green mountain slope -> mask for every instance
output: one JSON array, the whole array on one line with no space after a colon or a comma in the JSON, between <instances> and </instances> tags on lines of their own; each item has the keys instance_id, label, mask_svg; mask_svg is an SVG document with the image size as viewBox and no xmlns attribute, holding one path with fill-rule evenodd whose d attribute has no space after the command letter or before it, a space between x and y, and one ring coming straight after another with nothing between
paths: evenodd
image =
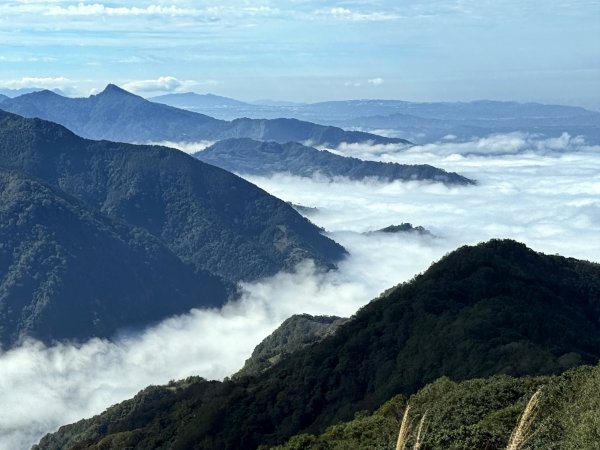
<instances>
[{"instance_id":1,"label":"green mountain slope","mask_svg":"<svg viewBox=\"0 0 600 450\"><path fill-rule=\"evenodd\" d=\"M232 281L249 280L291 268L303 258L312 258L319 264L330 267L346 253L343 248L321 234L320 230L286 204L238 177L173 149L85 140L58 125L37 119L27 119L0 111L0 166L22 171L84 202L87 206L115 219L143 229L158 238L183 261Z\"/></svg>"},{"instance_id":2,"label":"green mountain slope","mask_svg":"<svg viewBox=\"0 0 600 450\"><path fill-rule=\"evenodd\" d=\"M495 240L473 247L463 247L448 255L411 281L390 290L364 307L330 337L290 355L259 376L220 383L195 380L168 388L157 388L112 408L102 415L62 428L58 433L43 440L39 449L78 448L130 448L213 449L250 449L280 443L299 432L320 433L333 424L352 419L357 411L374 410L396 394L410 395L443 375L458 380L502 374L516 376L559 373L578 364L596 362L600 356L600 266L582 261L537 253L516 242Z\"/></svg>"},{"instance_id":3,"label":"green mountain slope","mask_svg":"<svg viewBox=\"0 0 600 450\"><path fill-rule=\"evenodd\" d=\"M186 312L196 306L221 306L228 298L222 281L204 272L195 272L192 266L186 265L158 240L145 231L111 219L58 190L22 173L0 169L0 301L0 344L8 348L27 335L46 342L65 339L81 340L96 336L109 337L120 328L146 325L170 315Z\"/></svg>"},{"instance_id":4,"label":"green mountain slope","mask_svg":"<svg viewBox=\"0 0 600 450\"><path fill-rule=\"evenodd\" d=\"M583 366L558 376L515 378L503 375L465 381L458 383L444 377L427 386L409 398L397 396L388 401L373 414L361 413L352 421L332 426L320 435L302 434L294 437L284 444L276 447L263 447L273 450L348 450L395 449L400 423L407 404L410 405L409 416L413 422L406 449L414 448L420 420L425 415L421 450L458 450L471 449L505 450L511 434L534 391L540 390L540 400L529 431L530 437L521 448L525 450L577 450L597 448L600 441L600 366Z\"/></svg>"},{"instance_id":5,"label":"green mountain slope","mask_svg":"<svg viewBox=\"0 0 600 450\"><path fill-rule=\"evenodd\" d=\"M326 337L333 334L338 327L345 323L348 319L335 316L313 316L306 314L298 314L286 319L274 332L262 341L254 350L250 358L246 360L244 367L234 377L257 375L263 372L286 356L307 346L320 341Z\"/></svg>"},{"instance_id":6,"label":"green mountain slope","mask_svg":"<svg viewBox=\"0 0 600 450\"><path fill-rule=\"evenodd\" d=\"M473 181L455 173L450 173L429 165L412 165L363 160L337 155L328 151L323 151L294 142L282 144L275 142L262 142L249 139L226 139L194 154L200 160L237 173L267 176L281 172L304 177L310 177L317 174L328 178L345 177L355 181L373 178L389 182L397 180L406 181L419 180L444 183L450 185L465 185L474 184Z\"/></svg>"}]
</instances>

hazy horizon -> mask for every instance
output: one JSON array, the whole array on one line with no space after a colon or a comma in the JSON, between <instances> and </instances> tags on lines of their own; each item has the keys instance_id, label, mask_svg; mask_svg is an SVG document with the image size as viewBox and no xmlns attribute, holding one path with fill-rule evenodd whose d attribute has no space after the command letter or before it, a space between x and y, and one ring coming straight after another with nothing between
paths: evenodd
<instances>
[{"instance_id":1,"label":"hazy horizon","mask_svg":"<svg viewBox=\"0 0 600 450\"><path fill-rule=\"evenodd\" d=\"M170 0L145 0L132 4L121 0L90 2L67 0L13 0L0 4L0 32L4 41L0 60L0 88L44 87L61 89L70 95L85 96L111 82L145 96L187 91L208 92L248 101L263 99L310 102L329 100L376 98L415 101L469 101L479 99L575 105L600 109L600 6L597 0L567 0L551 6L540 0L495 3L466 0L410 1L400 3L387 0L369 2L297 0L247 2L243 0L212 1Z\"/></svg>"},{"instance_id":2,"label":"hazy horizon","mask_svg":"<svg viewBox=\"0 0 600 450\"><path fill-rule=\"evenodd\" d=\"M69 98L84 98L101 93L108 85L112 84L127 90L148 100L165 95L180 94L212 95L240 101L250 104L261 105L261 102L267 103L271 102L286 105L306 105L329 102L360 101L401 101L411 103L466 103L489 102L501 102L525 104L530 103L534 104L581 107L591 111L600 112L600 104L596 107L592 107L581 104L537 101L485 98L477 98L466 100L409 100L402 98L385 98L379 97L367 98L351 97L338 99L324 98L319 100L306 102L291 100L284 98L269 98L243 99L222 93L218 94L210 91L203 91L161 92L148 94L140 93L126 89L118 84L109 81L100 88L93 88L89 93L71 93L62 91L58 88L35 86L29 86L21 88L5 88L0 86L0 94L6 95L10 97L14 97L37 91L49 90Z\"/></svg>"}]
</instances>

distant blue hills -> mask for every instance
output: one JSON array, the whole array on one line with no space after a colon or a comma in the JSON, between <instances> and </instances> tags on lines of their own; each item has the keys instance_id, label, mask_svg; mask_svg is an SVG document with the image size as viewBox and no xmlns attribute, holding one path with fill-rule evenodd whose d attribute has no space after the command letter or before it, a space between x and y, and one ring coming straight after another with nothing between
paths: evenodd
<instances>
[{"instance_id":1,"label":"distant blue hills","mask_svg":"<svg viewBox=\"0 0 600 450\"><path fill-rule=\"evenodd\" d=\"M167 141L185 142L208 141L245 137L260 140L270 140L280 142L296 141L334 147L344 143L410 144L407 140L354 131L346 131L337 127L320 125L300 120L280 118L273 120L241 118L230 121L220 120L206 115L152 102L124 90L110 83L101 93L85 98L68 98L47 90L27 94L14 98L0 98L0 109L27 117L36 117L58 123L85 138L141 143ZM207 97L213 106L219 103L218 99Z\"/></svg>"},{"instance_id":2,"label":"distant blue hills","mask_svg":"<svg viewBox=\"0 0 600 450\"><path fill-rule=\"evenodd\" d=\"M497 133L508 133L518 131L549 136L558 136L565 132L575 136L581 135L590 143L600 143L600 112L572 106L485 100L468 102L411 102L396 100L376 100L372 99L293 104L282 102L246 103L224 97L188 93L184 94L172 94L151 98L150 100L225 119L239 117L262 118L293 118L345 128L359 129L375 133L385 130L387 134L404 138L416 143L425 143L438 140L452 134L456 139L465 140Z\"/></svg>"}]
</instances>

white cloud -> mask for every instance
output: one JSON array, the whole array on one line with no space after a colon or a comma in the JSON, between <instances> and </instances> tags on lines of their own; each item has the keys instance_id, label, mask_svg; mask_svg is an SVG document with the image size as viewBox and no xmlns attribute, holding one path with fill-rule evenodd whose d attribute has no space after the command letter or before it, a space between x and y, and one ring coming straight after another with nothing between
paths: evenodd
<instances>
[{"instance_id":1,"label":"white cloud","mask_svg":"<svg viewBox=\"0 0 600 450\"><path fill-rule=\"evenodd\" d=\"M0 80L0 87L12 89L30 88L51 89L59 89L64 93L68 95L75 94L77 91L77 83L65 77L23 77L19 79Z\"/></svg>"},{"instance_id":2,"label":"white cloud","mask_svg":"<svg viewBox=\"0 0 600 450\"><path fill-rule=\"evenodd\" d=\"M209 141L206 140L202 141L195 142L183 141L179 142L171 141L161 141L153 142L155 141L141 143L148 145L156 145L169 147L177 149L189 154L193 154L194 153L205 149L215 143L215 141Z\"/></svg>"},{"instance_id":3,"label":"white cloud","mask_svg":"<svg viewBox=\"0 0 600 450\"><path fill-rule=\"evenodd\" d=\"M95 17L99 16L118 17L149 17L182 18L192 17L208 20L206 21L235 17L251 17L273 15L278 13L279 9L266 5L256 5L238 4L228 5L222 4L217 6L209 5L199 8L197 3L187 2L189 6L181 6L173 3L164 5L158 4L153 4L142 6L118 6L113 4L109 5L97 2L91 3L80 2L76 4L47 6L42 4L32 5L27 5L27 10L37 12L47 16L78 17ZM24 8L21 4L21 13Z\"/></svg>"},{"instance_id":4,"label":"white cloud","mask_svg":"<svg viewBox=\"0 0 600 450\"><path fill-rule=\"evenodd\" d=\"M168 6L154 5L150 5L146 7L113 7L98 3L78 3L77 5L59 6L51 6L44 14L51 16L97 16L101 15L114 16L171 16L171 17L196 15L199 14L199 10L191 8L183 8L173 5Z\"/></svg>"},{"instance_id":5,"label":"white cloud","mask_svg":"<svg viewBox=\"0 0 600 450\"><path fill-rule=\"evenodd\" d=\"M365 11L353 10L342 7L335 7L328 9L319 9L314 13L321 16L326 16L340 21L363 22L374 22L395 20L401 18L401 16L395 13L387 11Z\"/></svg>"},{"instance_id":6,"label":"white cloud","mask_svg":"<svg viewBox=\"0 0 600 450\"><path fill-rule=\"evenodd\" d=\"M74 83L67 78L63 77L23 77L19 79L5 80L0 80L0 86L11 88L40 87L43 88L62 88L70 86Z\"/></svg>"},{"instance_id":7,"label":"white cloud","mask_svg":"<svg viewBox=\"0 0 600 450\"><path fill-rule=\"evenodd\" d=\"M434 159L430 164L437 165L440 157L459 158L469 156L481 156L528 155L533 158L541 155L565 152L600 151L600 146L589 146L581 136L572 136L566 132L557 137L543 137L533 134L518 132L505 134L495 134L465 142L455 142L456 136L452 135L444 136L442 142L419 145L409 147L398 144L381 144L373 145L369 143L350 144L344 143L334 149L328 149L335 153L343 155L353 156L364 159L379 159L388 161L397 160L402 161L416 157L426 160Z\"/></svg>"},{"instance_id":8,"label":"white cloud","mask_svg":"<svg viewBox=\"0 0 600 450\"><path fill-rule=\"evenodd\" d=\"M367 84L368 83L374 86L379 86L383 84L384 83L384 79L379 77L375 78L374 78L367 80Z\"/></svg>"},{"instance_id":9,"label":"white cloud","mask_svg":"<svg viewBox=\"0 0 600 450\"><path fill-rule=\"evenodd\" d=\"M331 231L331 236L353 253L336 272L321 273L309 263L302 264L294 274L280 274L243 287L243 299L218 311L198 311L166 321L139 335L125 336L113 343L96 339L80 346L61 345L48 348L32 343L0 355L0 449L26 448L43 434L63 424L96 414L111 404L129 397L143 387L194 374L210 378L220 378L238 369L256 344L288 316L296 312L348 315L385 289L410 278L446 253L461 245L482 241L494 237L509 237L524 242L537 250L596 261L600 258L600 148L586 145L581 140L565 135L555 139L540 139L531 135L494 136L464 144L449 142L411 148L346 146L344 151L383 161L433 164L478 180L478 186L450 188L440 184L331 181L277 175L271 178L248 177L252 182L283 199L318 208L309 219ZM364 235L360 233L407 221L426 227L440 238L434 239L410 235ZM483 141L490 146L489 152L483 147Z\"/></svg>"},{"instance_id":10,"label":"white cloud","mask_svg":"<svg viewBox=\"0 0 600 450\"><path fill-rule=\"evenodd\" d=\"M377 77L378 78L373 78L365 80L366 84L373 86L379 86L383 84L385 80L383 78ZM344 86L347 87L359 87L363 86L363 81L346 81L348 82L344 82Z\"/></svg>"},{"instance_id":11,"label":"white cloud","mask_svg":"<svg viewBox=\"0 0 600 450\"><path fill-rule=\"evenodd\" d=\"M344 86L347 87L358 87L362 86L362 83L358 81L346 81L348 82L344 82Z\"/></svg>"},{"instance_id":12,"label":"white cloud","mask_svg":"<svg viewBox=\"0 0 600 450\"><path fill-rule=\"evenodd\" d=\"M215 80L206 80L202 81L192 80L180 80L172 76L162 76L154 80L143 80L131 81L123 84L123 88L129 91L138 93L159 92L180 92L192 89L199 86L215 86L219 84L219 82Z\"/></svg>"}]
</instances>

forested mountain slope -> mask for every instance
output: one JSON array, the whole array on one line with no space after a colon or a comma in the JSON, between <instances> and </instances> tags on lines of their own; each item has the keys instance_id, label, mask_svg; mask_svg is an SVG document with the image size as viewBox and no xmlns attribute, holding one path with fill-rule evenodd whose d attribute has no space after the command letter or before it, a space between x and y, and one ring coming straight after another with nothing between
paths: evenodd
<instances>
[{"instance_id":1,"label":"forested mountain slope","mask_svg":"<svg viewBox=\"0 0 600 450\"><path fill-rule=\"evenodd\" d=\"M597 361L600 355L600 266L579 260L540 254L517 242L493 240L473 247L463 247L451 253L409 282L391 289L364 307L330 337L294 353L260 375L222 383L194 380L164 388L150 389L94 418L66 427L42 440L39 449L94 448L253 449L262 444L277 444L300 432L319 433L331 425L352 419L357 411L374 410L396 394L410 395L443 375L458 380L502 374L517 376L559 373L571 367Z\"/></svg>"}]
</instances>

